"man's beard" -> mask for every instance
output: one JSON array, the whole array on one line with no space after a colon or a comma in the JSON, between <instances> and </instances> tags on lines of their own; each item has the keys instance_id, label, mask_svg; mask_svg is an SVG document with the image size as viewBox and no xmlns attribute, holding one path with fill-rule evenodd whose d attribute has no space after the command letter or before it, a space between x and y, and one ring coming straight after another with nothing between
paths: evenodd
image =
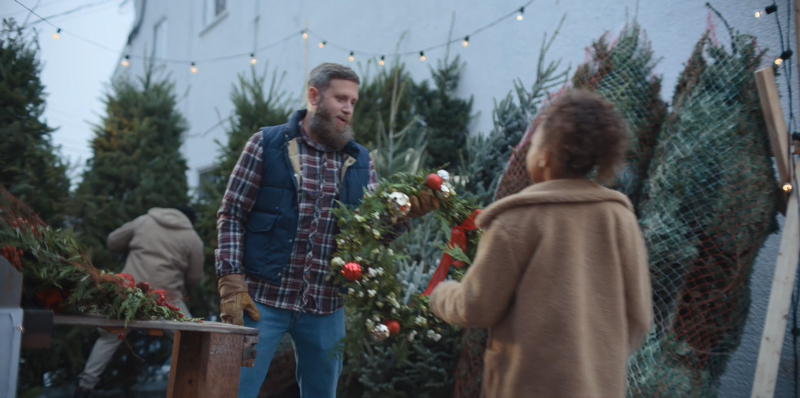
<instances>
[{"instance_id":1,"label":"man's beard","mask_svg":"<svg viewBox=\"0 0 800 398\"><path fill-rule=\"evenodd\" d=\"M354 133L349 123L342 126L338 126L338 120L329 110L324 107L322 98L320 98L320 102L316 111L311 117L308 128L309 132L318 143L337 151L343 149L345 145L353 139Z\"/></svg>"}]
</instances>

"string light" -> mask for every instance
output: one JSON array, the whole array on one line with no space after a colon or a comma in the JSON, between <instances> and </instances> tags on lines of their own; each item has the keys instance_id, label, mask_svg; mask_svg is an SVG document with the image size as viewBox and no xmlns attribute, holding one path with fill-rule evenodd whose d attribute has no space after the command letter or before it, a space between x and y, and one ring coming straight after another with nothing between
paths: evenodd
<instances>
[{"instance_id":1,"label":"string light","mask_svg":"<svg viewBox=\"0 0 800 398\"><path fill-rule=\"evenodd\" d=\"M349 55L349 58L348 58L350 62L353 62L355 58L354 56L354 52L352 50Z\"/></svg>"},{"instance_id":2,"label":"string light","mask_svg":"<svg viewBox=\"0 0 800 398\"><path fill-rule=\"evenodd\" d=\"M327 43L326 41L321 41L323 42L320 42L318 46L319 46L320 49L324 48Z\"/></svg>"},{"instance_id":3,"label":"string light","mask_svg":"<svg viewBox=\"0 0 800 398\"><path fill-rule=\"evenodd\" d=\"M384 66L385 64L385 57L383 56L381 56L379 62L378 62L380 66Z\"/></svg>"},{"instance_id":4,"label":"string light","mask_svg":"<svg viewBox=\"0 0 800 398\"><path fill-rule=\"evenodd\" d=\"M195 62L191 62L190 72L193 74L195 74L199 71L198 70L196 66Z\"/></svg>"},{"instance_id":5,"label":"string light","mask_svg":"<svg viewBox=\"0 0 800 398\"><path fill-rule=\"evenodd\" d=\"M303 39L308 39L308 32L305 30L303 30L302 35Z\"/></svg>"},{"instance_id":6,"label":"string light","mask_svg":"<svg viewBox=\"0 0 800 398\"><path fill-rule=\"evenodd\" d=\"M524 8L525 7L521 7L519 10L518 15L517 14L516 18L518 21L522 21L523 20Z\"/></svg>"},{"instance_id":7,"label":"string light","mask_svg":"<svg viewBox=\"0 0 800 398\"><path fill-rule=\"evenodd\" d=\"M793 187L792 186L790 183L785 183L784 185L783 183L782 189L785 193L789 193L791 192Z\"/></svg>"},{"instance_id":8,"label":"string light","mask_svg":"<svg viewBox=\"0 0 800 398\"><path fill-rule=\"evenodd\" d=\"M466 36L463 41L462 46L466 48L467 46L468 48L469 42L469 36Z\"/></svg>"},{"instance_id":9,"label":"string light","mask_svg":"<svg viewBox=\"0 0 800 398\"><path fill-rule=\"evenodd\" d=\"M54 40L58 40L60 38L61 28L57 28L57 30L52 36Z\"/></svg>"},{"instance_id":10,"label":"string light","mask_svg":"<svg viewBox=\"0 0 800 398\"><path fill-rule=\"evenodd\" d=\"M425 62L426 58L424 54L424 51L420 51L420 61Z\"/></svg>"},{"instance_id":11,"label":"string light","mask_svg":"<svg viewBox=\"0 0 800 398\"><path fill-rule=\"evenodd\" d=\"M790 50L786 50L777 58L775 59L774 63L779 66L780 65L785 61L789 59L793 54L794 53Z\"/></svg>"},{"instance_id":12,"label":"string light","mask_svg":"<svg viewBox=\"0 0 800 398\"><path fill-rule=\"evenodd\" d=\"M125 55L123 60L121 62L121 66L125 68L126 68L130 65L129 60L130 60L130 56L129 55Z\"/></svg>"},{"instance_id":13,"label":"string light","mask_svg":"<svg viewBox=\"0 0 800 398\"><path fill-rule=\"evenodd\" d=\"M762 16L771 14L777 11L777 5L773 4L766 7L762 10L756 10L754 13L755 18L759 18Z\"/></svg>"},{"instance_id":14,"label":"string light","mask_svg":"<svg viewBox=\"0 0 800 398\"><path fill-rule=\"evenodd\" d=\"M255 53L251 53L250 56L250 62L253 66L254 65L257 63L257 60L255 56Z\"/></svg>"}]
</instances>

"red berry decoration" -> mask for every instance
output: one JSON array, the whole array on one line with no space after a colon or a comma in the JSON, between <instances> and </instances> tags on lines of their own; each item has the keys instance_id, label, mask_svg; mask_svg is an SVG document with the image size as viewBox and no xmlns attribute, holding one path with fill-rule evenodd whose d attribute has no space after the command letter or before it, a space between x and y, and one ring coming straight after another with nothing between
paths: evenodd
<instances>
[{"instance_id":1,"label":"red berry decoration","mask_svg":"<svg viewBox=\"0 0 800 398\"><path fill-rule=\"evenodd\" d=\"M385 324L389 331L390 335L395 335L399 333L401 328L399 323L397 321L391 320L385 323Z\"/></svg>"},{"instance_id":2,"label":"red berry decoration","mask_svg":"<svg viewBox=\"0 0 800 398\"><path fill-rule=\"evenodd\" d=\"M362 269L360 265L356 263L348 263L344 265L344 266L341 272L345 279L349 281L356 281L361 278L362 274Z\"/></svg>"},{"instance_id":3,"label":"red berry decoration","mask_svg":"<svg viewBox=\"0 0 800 398\"><path fill-rule=\"evenodd\" d=\"M182 313L178 313L178 318L182 319L184 316Z\"/></svg>"},{"instance_id":4,"label":"red berry decoration","mask_svg":"<svg viewBox=\"0 0 800 398\"><path fill-rule=\"evenodd\" d=\"M119 340L123 340L125 339L125 335L123 333L119 333L118 336L117 336Z\"/></svg>"},{"instance_id":5,"label":"red berry decoration","mask_svg":"<svg viewBox=\"0 0 800 398\"><path fill-rule=\"evenodd\" d=\"M140 289L145 294L149 292L150 288L150 287L149 283L145 282L140 282L136 284L136 287Z\"/></svg>"},{"instance_id":6,"label":"red berry decoration","mask_svg":"<svg viewBox=\"0 0 800 398\"><path fill-rule=\"evenodd\" d=\"M426 183L427 187L435 191L440 191L443 183L444 182L443 180L439 175L435 174L429 174L426 178Z\"/></svg>"}]
</instances>

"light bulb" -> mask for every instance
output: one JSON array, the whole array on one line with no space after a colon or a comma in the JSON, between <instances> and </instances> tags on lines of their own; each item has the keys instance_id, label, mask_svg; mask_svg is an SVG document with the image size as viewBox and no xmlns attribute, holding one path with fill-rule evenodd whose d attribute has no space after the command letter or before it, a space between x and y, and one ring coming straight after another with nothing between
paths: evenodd
<instances>
[{"instance_id":1,"label":"light bulb","mask_svg":"<svg viewBox=\"0 0 800 398\"><path fill-rule=\"evenodd\" d=\"M326 41L323 41L319 43L319 48L324 48L326 44Z\"/></svg>"},{"instance_id":2,"label":"light bulb","mask_svg":"<svg viewBox=\"0 0 800 398\"><path fill-rule=\"evenodd\" d=\"M197 68L195 63L193 61L191 64L190 71L192 74L196 74L198 72L198 68Z\"/></svg>"},{"instance_id":3,"label":"light bulb","mask_svg":"<svg viewBox=\"0 0 800 398\"><path fill-rule=\"evenodd\" d=\"M776 58L774 62L774 64L780 66L783 62L784 61L780 58Z\"/></svg>"},{"instance_id":4,"label":"light bulb","mask_svg":"<svg viewBox=\"0 0 800 398\"><path fill-rule=\"evenodd\" d=\"M54 40L58 40L60 37L61 28L58 28L57 30L52 36Z\"/></svg>"},{"instance_id":5,"label":"light bulb","mask_svg":"<svg viewBox=\"0 0 800 398\"><path fill-rule=\"evenodd\" d=\"M379 63L380 66L384 66L385 64L385 58L386 57L382 56L381 57L378 63Z\"/></svg>"},{"instance_id":6,"label":"light bulb","mask_svg":"<svg viewBox=\"0 0 800 398\"><path fill-rule=\"evenodd\" d=\"M423 51L420 51L420 61L424 62L426 59L426 58Z\"/></svg>"},{"instance_id":7,"label":"light bulb","mask_svg":"<svg viewBox=\"0 0 800 398\"><path fill-rule=\"evenodd\" d=\"M522 21L523 20L524 8L525 7L521 7L516 18L518 21Z\"/></svg>"},{"instance_id":8,"label":"light bulb","mask_svg":"<svg viewBox=\"0 0 800 398\"><path fill-rule=\"evenodd\" d=\"M466 36L463 41L462 46L466 48L467 46L468 48L469 42L469 36Z\"/></svg>"},{"instance_id":9,"label":"light bulb","mask_svg":"<svg viewBox=\"0 0 800 398\"><path fill-rule=\"evenodd\" d=\"M303 35L302 33L303 39L308 39L308 33L305 31L303 31Z\"/></svg>"},{"instance_id":10,"label":"light bulb","mask_svg":"<svg viewBox=\"0 0 800 398\"><path fill-rule=\"evenodd\" d=\"M129 55L125 55L124 59L121 62L121 66L126 68L130 65L129 60Z\"/></svg>"},{"instance_id":11,"label":"light bulb","mask_svg":"<svg viewBox=\"0 0 800 398\"><path fill-rule=\"evenodd\" d=\"M254 65L257 63L257 60L254 53L251 53L250 56L250 62L253 66Z\"/></svg>"},{"instance_id":12,"label":"light bulb","mask_svg":"<svg viewBox=\"0 0 800 398\"><path fill-rule=\"evenodd\" d=\"M774 60L775 65L780 65L785 61L789 59L790 59L793 54L794 53L790 50L785 50L787 51L782 52L780 56Z\"/></svg>"},{"instance_id":13,"label":"light bulb","mask_svg":"<svg viewBox=\"0 0 800 398\"><path fill-rule=\"evenodd\" d=\"M785 183L784 185L783 183L782 190L786 193L787 193L791 192L793 187L792 186L790 183Z\"/></svg>"},{"instance_id":14,"label":"light bulb","mask_svg":"<svg viewBox=\"0 0 800 398\"><path fill-rule=\"evenodd\" d=\"M757 10L754 13L755 18L759 18L762 16L768 15L773 13L777 11L777 4L773 4L768 6L763 9Z\"/></svg>"},{"instance_id":15,"label":"light bulb","mask_svg":"<svg viewBox=\"0 0 800 398\"><path fill-rule=\"evenodd\" d=\"M354 54L351 50L348 60L349 59L350 62L353 62L355 58L354 59Z\"/></svg>"}]
</instances>

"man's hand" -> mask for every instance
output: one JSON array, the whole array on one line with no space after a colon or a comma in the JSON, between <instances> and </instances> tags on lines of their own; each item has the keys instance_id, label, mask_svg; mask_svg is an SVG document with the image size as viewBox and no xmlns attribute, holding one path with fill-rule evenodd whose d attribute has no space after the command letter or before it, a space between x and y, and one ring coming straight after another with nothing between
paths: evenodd
<instances>
[{"instance_id":1,"label":"man's hand","mask_svg":"<svg viewBox=\"0 0 800 398\"><path fill-rule=\"evenodd\" d=\"M407 216L409 218L417 218L425 215L434 210L439 208L439 202L437 198L428 191L424 190L417 196L410 196L411 208Z\"/></svg>"},{"instance_id":2,"label":"man's hand","mask_svg":"<svg viewBox=\"0 0 800 398\"><path fill-rule=\"evenodd\" d=\"M218 290L221 298L220 309L222 322L242 326L244 325L243 314L245 312L255 321L260 320L260 314L248 292L247 286L243 274L231 274L220 277L218 281Z\"/></svg>"}]
</instances>

